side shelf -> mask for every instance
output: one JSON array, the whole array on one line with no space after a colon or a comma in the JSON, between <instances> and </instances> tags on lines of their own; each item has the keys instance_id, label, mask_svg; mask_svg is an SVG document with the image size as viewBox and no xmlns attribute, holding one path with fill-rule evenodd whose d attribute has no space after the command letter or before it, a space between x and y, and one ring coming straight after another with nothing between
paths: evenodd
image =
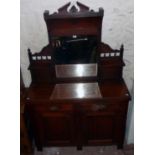
<instances>
[{"instance_id":1,"label":"side shelf","mask_svg":"<svg viewBox=\"0 0 155 155\"><path fill-rule=\"evenodd\" d=\"M123 68L125 65L123 61L123 55L124 49L123 44L120 48L120 50L115 50L113 49L108 45L104 43L99 43L98 48L97 50L99 54L98 71L98 76L101 81L107 79L122 79L122 74Z\"/></svg>"}]
</instances>

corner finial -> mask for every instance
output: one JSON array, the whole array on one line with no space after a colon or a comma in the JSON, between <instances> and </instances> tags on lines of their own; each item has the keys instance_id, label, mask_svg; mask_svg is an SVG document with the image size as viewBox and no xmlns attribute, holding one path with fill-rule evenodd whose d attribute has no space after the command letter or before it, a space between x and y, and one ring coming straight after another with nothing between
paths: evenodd
<instances>
[{"instance_id":1,"label":"corner finial","mask_svg":"<svg viewBox=\"0 0 155 155\"><path fill-rule=\"evenodd\" d=\"M103 16L104 14L104 10L101 6L99 9L99 13Z\"/></svg>"},{"instance_id":2,"label":"corner finial","mask_svg":"<svg viewBox=\"0 0 155 155\"><path fill-rule=\"evenodd\" d=\"M49 10L45 10L44 13L44 18L48 16L49 16Z\"/></svg>"},{"instance_id":3,"label":"corner finial","mask_svg":"<svg viewBox=\"0 0 155 155\"><path fill-rule=\"evenodd\" d=\"M123 43L120 48L120 55L122 59L123 57L124 47Z\"/></svg>"},{"instance_id":4,"label":"corner finial","mask_svg":"<svg viewBox=\"0 0 155 155\"><path fill-rule=\"evenodd\" d=\"M28 52L32 53L31 52L30 47L29 49L28 47Z\"/></svg>"},{"instance_id":5,"label":"corner finial","mask_svg":"<svg viewBox=\"0 0 155 155\"><path fill-rule=\"evenodd\" d=\"M122 44L120 48L121 51L124 51L124 45Z\"/></svg>"}]
</instances>

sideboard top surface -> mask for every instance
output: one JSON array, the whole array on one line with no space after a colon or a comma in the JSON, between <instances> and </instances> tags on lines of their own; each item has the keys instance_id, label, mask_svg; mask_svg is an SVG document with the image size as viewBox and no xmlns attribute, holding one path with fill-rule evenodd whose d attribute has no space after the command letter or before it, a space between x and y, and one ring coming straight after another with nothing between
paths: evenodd
<instances>
[{"instance_id":1,"label":"sideboard top surface","mask_svg":"<svg viewBox=\"0 0 155 155\"><path fill-rule=\"evenodd\" d=\"M56 84L50 98L50 100L57 99L61 100L64 99L83 99L98 98L102 98L98 84L99 83L93 82L95 83L76 83L60 84Z\"/></svg>"},{"instance_id":2,"label":"sideboard top surface","mask_svg":"<svg viewBox=\"0 0 155 155\"><path fill-rule=\"evenodd\" d=\"M77 87L81 88L84 90L86 90L84 94L82 94L86 96L84 98L80 97L82 98L79 97L80 101L82 99L123 99L130 99L130 95L127 88L125 83L122 81L108 80L103 83L78 83L75 84L71 83L66 84L48 85L31 85L28 91L28 95L27 96L28 100L37 101L50 101L52 97L53 100L56 99L62 95L63 100L68 99L77 99L77 95L81 95L76 92ZM73 92L70 94L73 96L69 96L69 94L72 90ZM89 96L92 95L91 97ZM61 90L61 94L60 92ZM62 92L63 90L63 94ZM52 95L53 93L53 97Z\"/></svg>"}]
</instances>

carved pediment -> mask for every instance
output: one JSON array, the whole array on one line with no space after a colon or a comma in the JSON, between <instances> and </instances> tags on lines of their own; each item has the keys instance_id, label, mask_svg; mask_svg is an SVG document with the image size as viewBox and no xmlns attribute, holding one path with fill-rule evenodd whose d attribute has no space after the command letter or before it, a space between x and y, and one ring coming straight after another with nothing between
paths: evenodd
<instances>
[{"instance_id":1,"label":"carved pediment","mask_svg":"<svg viewBox=\"0 0 155 155\"><path fill-rule=\"evenodd\" d=\"M58 11L53 13L54 14L51 14L50 16L49 11L45 11L44 13L44 17L46 18L51 17L49 18L53 17L66 16L74 16L87 13L91 15L91 13L95 14L95 10L94 12L94 10L89 10L91 9L87 6L79 2L76 2L76 3L72 5L71 2L68 3L58 9ZM103 9L101 8L99 8L99 12L96 12L96 13L100 13L98 14L103 15Z\"/></svg>"},{"instance_id":2,"label":"carved pediment","mask_svg":"<svg viewBox=\"0 0 155 155\"><path fill-rule=\"evenodd\" d=\"M89 7L79 2L76 2L76 5L72 5L71 7L71 2L68 3L60 8L58 10L58 14L69 13L85 12L89 11Z\"/></svg>"}]
</instances>

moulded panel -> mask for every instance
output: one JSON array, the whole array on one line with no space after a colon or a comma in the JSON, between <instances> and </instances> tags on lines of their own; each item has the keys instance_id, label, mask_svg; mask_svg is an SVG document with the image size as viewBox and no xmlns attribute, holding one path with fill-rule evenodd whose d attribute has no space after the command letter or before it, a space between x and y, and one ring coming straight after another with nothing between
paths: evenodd
<instances>
[{"instance_id":1,"label":"moulded panel","mask_svg":"<svg viewBox=\"0 0 155 155\"><path fill-rule=\"evenodd\" d=\"M49 69L47 68L35 68L31 70L32 74L32 81L36 83L50 83L51 81L51 73Z\"/></svg>"},{"instance_id":2,"label":"moulded panel","mask_svg":"<svg viewBox=\"0 0 155 155\"><path fill-rule=\"evenodd\" d=\"M63 113L56 112L54 113L44 113L43 115L43 119L44 137L45 145L60 145L65 144L63 145L71 144L73 135L73 119L72 115L66 114L68 113Z\"/></svg>"},{"instance_id":3,"label":"moulded panel","mask_svg":"<svg viewBox=\"0 0 155 155\"><path fill-rule=\"evenodd\" d=\"M99 113L92 113L86 114L86 118L84 123L85 128L86 140L88 144L94 144L98 143L99 144L103 144L104 142L108 143L112 143L114 140L113 134L114 126L114 114L109 114L101 113L97 112Z\"/></svg>"},{"instance_id":4,"label":"moulded panel","mask_svg":"<svg viewBox=\"0 0 155 155\"><path fill-rule=\"evenodd\" d=\"M108 79L118 79L122 78L122 67L105 67L101 66L99 69L98 74L99 72L99 78Z\"/></svg>"}]
</instances>

